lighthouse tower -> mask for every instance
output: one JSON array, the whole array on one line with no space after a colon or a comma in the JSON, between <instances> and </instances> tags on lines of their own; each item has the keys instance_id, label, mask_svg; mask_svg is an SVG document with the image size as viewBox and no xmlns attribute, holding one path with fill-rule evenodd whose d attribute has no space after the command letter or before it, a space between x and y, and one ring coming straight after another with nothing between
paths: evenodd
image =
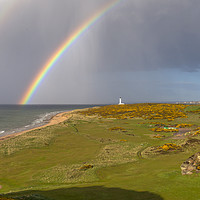
<instances>
[{"instance_id":1,"label":"lighthouse tower","mask_svg":"<svg viewBox=\"0 0 200 200\"><path fill-rule=\"evenodd\" d=\"M119 100L119 104L117 105L124 105L124 103L122 103L122 98L120 96Z\"/></svg>"}]
</instances>

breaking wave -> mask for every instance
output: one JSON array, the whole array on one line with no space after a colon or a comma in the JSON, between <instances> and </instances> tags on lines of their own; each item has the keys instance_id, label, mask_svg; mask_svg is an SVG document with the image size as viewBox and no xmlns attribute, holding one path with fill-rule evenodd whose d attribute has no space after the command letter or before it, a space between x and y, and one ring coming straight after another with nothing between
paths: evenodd
<instances>
[{"instance_id":1,"label":"breaking wave","mask_svg":"<svg viewBox=\"0 0 200 200\"><path fill-rule=\"evenodd\" d=\"M26 125L22 127L7 131L0 131L0 137L1 137L15 133L16 133L32 129L38 127L42 126L48 123L52 118L53 117L59 113L63 112L65 111L54 111L56 112L52 112L39 115L37 119L36 119L30 124Z\"/></svg>"}]
</instances>

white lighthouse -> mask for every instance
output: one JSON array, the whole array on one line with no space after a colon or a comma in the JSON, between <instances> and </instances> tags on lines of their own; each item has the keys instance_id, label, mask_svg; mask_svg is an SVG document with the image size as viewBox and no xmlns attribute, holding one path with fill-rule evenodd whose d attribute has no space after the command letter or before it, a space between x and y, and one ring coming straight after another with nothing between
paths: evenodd
<instances>
[{"instance_id":1,"label":"white lighthouse","mask_svg":"<svg viewBox=\"0 0 200 200\"><path fill-rule=\"evenodd\" d=\"M120 96L119 100L119 104L117 105L124 105L124 103L122 103L122 98Z\"/></svg>"}]
</instances>

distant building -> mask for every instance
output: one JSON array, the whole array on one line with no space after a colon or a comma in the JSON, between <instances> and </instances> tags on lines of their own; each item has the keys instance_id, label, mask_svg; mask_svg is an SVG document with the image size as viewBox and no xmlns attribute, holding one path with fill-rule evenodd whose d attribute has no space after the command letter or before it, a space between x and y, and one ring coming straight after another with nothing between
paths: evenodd
<instances>
[{"instance_id":1,"label":"distant building","mask_svg":"<svg viewBox=\"0 0 200 200\"><path fill-rule=\"evenodd\" d=\"M199 105L200 103L200 101L187 101L183 102L176 102L176 104L186 104L186 105L190 104L195 105Z\"/></svg>"},{"instance_id":2,"label":"distant building","mask_svg":"<svg viewBox=\"0 0 200 200\"><path fill-rule=\"evenodd\" d=\"M119 104L117 105L124 105L124 103L122 103L122 98L120 96L119 100Z\"/></svg>"}]
</instances>

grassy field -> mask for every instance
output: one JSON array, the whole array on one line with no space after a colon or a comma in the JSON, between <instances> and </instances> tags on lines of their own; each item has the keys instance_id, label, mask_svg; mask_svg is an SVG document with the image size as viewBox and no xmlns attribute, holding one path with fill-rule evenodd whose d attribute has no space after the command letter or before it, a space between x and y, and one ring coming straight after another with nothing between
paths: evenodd
<instances>
[{"instance_id":1,"label":"grassy field","mask_svg":"<svg viewBox=\"0 0 200 200\"><path fill-rule=\"evenodd\" d=\"M8 140L0 141L0 192L2 196L0 200L6 198L11 198L27 200L73 200L77 199L84 200L96 199L105 200L111 199L138 200L148 199L155 200L187 200L189 199L196 200L200 199L200 174L196 174L182 176L180 166L187 158L200 150L198 143L185 148L184 144L190 139L196 139L200 141L200 134L195 134L200 126L199 114L200 106L174 107L172 111L170 105L165 106L158 105L157 113L153 115L150 107L145 104L141 104L130 108L126 107L123 111L118 109L118 107L106 108L102 110L95 110L95 117L90 109L87 113L81 113L73 114L72 118L60 124L29 132ZM180 134L172 132L158 132L152 131L152 128L177 125L186 124L191 125L185 132ZM180 149L165 149L164 145L168 143L173 143L180 147ZM135 111L144 113L139 116L130 117L128 116ZM102 114L106 110L107 115ZM177 112L183 112L182 116ZM157 105L153 104L154 110ZM107 116L112 114L112 118ZM172 113L170 117L168 113ZM151 119L147 119L150 115Z\"/></svg>"}]
</instances>

